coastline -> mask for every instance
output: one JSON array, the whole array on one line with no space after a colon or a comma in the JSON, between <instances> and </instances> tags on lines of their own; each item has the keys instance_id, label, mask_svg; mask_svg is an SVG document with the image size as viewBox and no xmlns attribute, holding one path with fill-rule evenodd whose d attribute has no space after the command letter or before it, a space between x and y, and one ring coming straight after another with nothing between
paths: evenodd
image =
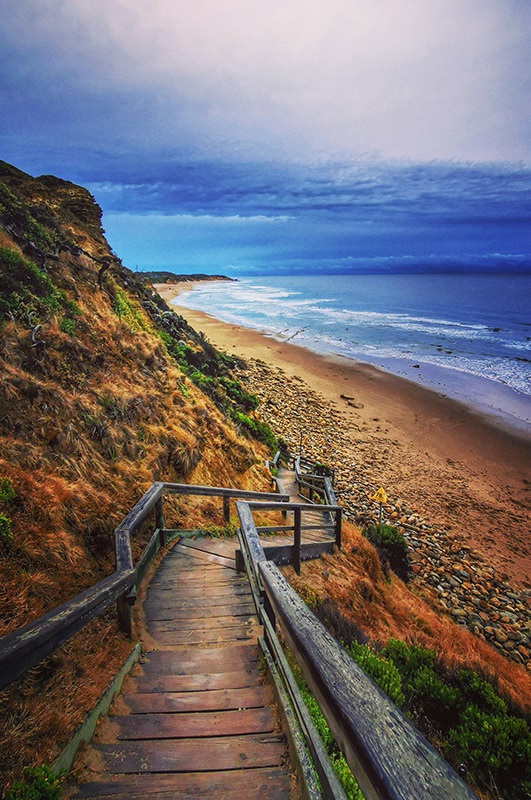
<instances>
[{"instance_id":1,"label":"coastline","mask_svg":"<svg viewBox=\"0 0 531 800\"><path fill-rule=\"evenodd\" d=\"M288 342L280 342L257 331L221 321L210 315L178 306L178 294L193 289L193 283L155 286L164 299L221 350L245 360L258 359L292 380L301 380L341 415L352 441L352 461L358 462L360 450L371 467L371 476L375 484L384 486L390 496L403 497L409 505L471 547L515 586L529 588L529 519L531 515L531 439L523 432L509 428L499 421L426 387L366 364L340 356L323 356Z\"/></svg>"}]
</instances>

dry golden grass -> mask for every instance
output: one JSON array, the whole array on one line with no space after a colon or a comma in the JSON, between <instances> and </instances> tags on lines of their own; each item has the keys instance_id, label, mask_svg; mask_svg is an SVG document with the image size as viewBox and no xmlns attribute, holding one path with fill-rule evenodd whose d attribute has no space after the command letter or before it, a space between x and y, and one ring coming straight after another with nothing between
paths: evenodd
<instances>
[{"instance_id":1,"label":"dry golden grass","mask_svg":"<svg viewBox=\"0 0 531 800\"><path fill-rule=\"evenodd\" d=\"M438 658L450 668L468 668L479 671L496 680L502 693L518 706L531 712L531 679L525 668L507 660L489 645L447 617L435 612L421 591L411 590L394 575L389 582L384 577L376 551L353 525L345 524L343 535L343 552L333 556L325 556L317 561L303 563L300 578L296 575L291 567L285 569L286 575L292 584L307 602L326 598L335 601L349 620L361 629L372 643L385 644L389 638L395 638L433 650Z\"/></svg>"},{"instance_id":2,"label":"dry golden grass","mask_svg":"<svg viewBox=\"0 0 531 800\"><path fill-rule=\"evenodd\" d=\"M20 775L21 767L53 762L67 743L74 730L83 720L125 659L131 649L131 644L118 631L110 612L94 620L52 656L30 671L12 687L0 694L0 739L4 745L0 749L0 790Z\"/></svg>"},{"instance_id":3,"label":"dry golden grass","mask_svg":"<svg viewBox=\"0 0 531 800\"><path fill-rule=\"evenodd\" d=\"M74 316L74 336L61 331L59 316L43 321L37 335L46 345L32 348L31 323L9 322L0 328L0 477L11 480L17 499L0 511L10 518L13 541L0 543L0 635L7 634L72 597L114 569L114 529L154 480L259 488L269 485L260 461L263 449L240 437L218 409L182 373L169 356L133 294L128 299L146 330L135 330L114 314L109 293L98 288L97 267L90 259L65 253L49 267L52 280L81 311ZM80 720L80 714L103 689L126 648L113 623L94 622L81 635L82 646L71 643L3 695L0 713L6 777L19 774L23 766L49 760L56 739L64 742ZM185 503L183 514L197 528L218 512ZM150 531L133 543L134 553L140 552ZM63 698L68 698L64 711L59 711ZM95 242L92 251L99 252L101 243ZM86 239L82 247L92 250Z\"/></svg>"}]
</instances>

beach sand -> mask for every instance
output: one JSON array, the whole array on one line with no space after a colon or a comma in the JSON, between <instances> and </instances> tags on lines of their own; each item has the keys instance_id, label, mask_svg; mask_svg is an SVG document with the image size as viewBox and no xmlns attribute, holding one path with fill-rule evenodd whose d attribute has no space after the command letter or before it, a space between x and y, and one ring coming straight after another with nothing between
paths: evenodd
<instances>
[{"instance_id":1,"label":"beach sand","mask_svg":"<svg viewBox=\"0 0 531 800\"><path fill-rule=\"evenodd\" d=\"M443 526L460 541L471 547L516 588L531 588L529 548L531 511L531 440L528 434L511 429L495 419L419 385L362 363L338 356L322 356L305 349L240 326L222 322L209 315L172 304L172 307L222 351L246 360L259 359L284 376L304 383L340 414L343 428L352 449L353 464L362 457L374 484L383 486L390 497L400 497L433 525ZM169 304L179 293L190 290L194 283L155 286ZM329 461L323 452L322 461Z\"/></svg>"}]
</instances>

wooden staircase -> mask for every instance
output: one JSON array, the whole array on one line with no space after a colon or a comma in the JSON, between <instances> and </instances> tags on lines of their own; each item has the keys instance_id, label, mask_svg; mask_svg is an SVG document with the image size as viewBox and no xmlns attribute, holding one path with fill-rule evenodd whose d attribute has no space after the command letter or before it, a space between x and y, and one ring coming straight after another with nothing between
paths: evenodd
<instances>
[{"instance_id":1,"label":"wooden staircase","mask_svg":"<svg viewBox=\"0 0 531 800\"><path fill-rule=\"evenodd\" d=\"M333 534L328 530L324 529L320 530L318 525L330 523L330 514L319 509L319 505L311 506L311 510L305 511L304 520L306 525L317 526L315 530L307 531L303 531L302 540L303 543L316 542L334 538ZM278 476L281 482L283 488L283 492L289 495L291 502L308 504L308 500L299 493L299 489L294 471L281 467L278 471Z\"/></svg>"},{"instance_id":2,"label":"wooden staircase","mask_svg":"<svg viewBox=\"0 0 531 800\"><path fill-rule=\"evenodd\" d=\"M156 796L157 800L176 800L187 797L253 798L286 798L290 795L291 781L287 747L272 705L272 691L260 671L257 636L261 634L247 578L236 572L234 557L237 541L222 539L182 539L166 555L150 583L143 606L146 655L127 680L110 716L101 723L92 745L84 751L82 766L76 768L82 779L71 795L80 798L138 798Z\"/></svg>"}]
</instances>

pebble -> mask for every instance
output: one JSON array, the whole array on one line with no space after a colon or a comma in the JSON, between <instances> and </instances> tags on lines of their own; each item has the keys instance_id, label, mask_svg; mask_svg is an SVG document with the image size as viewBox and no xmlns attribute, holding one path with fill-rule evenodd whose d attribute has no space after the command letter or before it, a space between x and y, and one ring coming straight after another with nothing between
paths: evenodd
<instances>
[{"instance_id":1,"label":"pebble","mask_svg":"<svg viewBox=\"0 0 531 800\"><path fill-rule=\"evenodd\" d=\"M428 588L435 607L495 647L507 658L524 665L531 671L530 637L531 633L530 592L516 590L475 552L447 530L436 527L416 508L412 508L402 497L388 497L382 522L395 525L404 536L409 546L412 576L410 585ZM339 504L343 506L345 518L361 526L378 522L378 510L369 498L379 488L371 477L375 468L382 469L387 453L382 449L380 461L367 442L367 459L365 459L363 441L357 443L355 461L352 455L352 445L345 433L343 416L299 379L290 379L282 370L251 359L238 376L259 397L261 417L268 422L276 434L283 437L292 453L298 452L302 430L304 455L316 461L325 462L335 470L334 487ZM349 398L349 403L356 403L355 398ZM361 423L356 430L364 431Z\"/></svg>"}]
</instances>

